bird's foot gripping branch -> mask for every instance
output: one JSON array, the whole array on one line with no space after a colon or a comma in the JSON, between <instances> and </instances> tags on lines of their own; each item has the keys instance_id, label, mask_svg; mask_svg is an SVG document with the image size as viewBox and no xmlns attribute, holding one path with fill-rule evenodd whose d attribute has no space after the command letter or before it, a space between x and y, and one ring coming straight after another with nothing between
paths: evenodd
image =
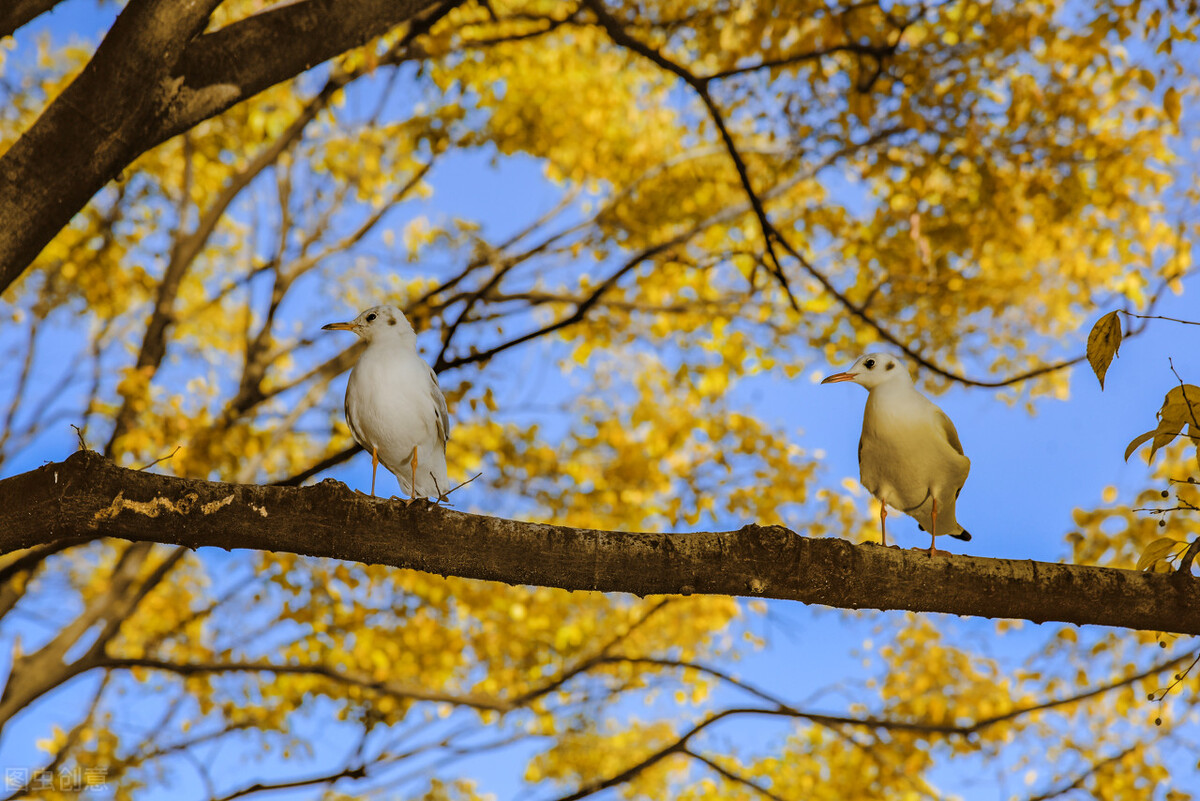
<instances>
[{"instance_id":1,"label":"bird's foot gripping branch","mask_svg":"<svg viewBox=\"0 0 1200 801\"><path fill-rule=\"evenodd\" d=\"M835 538L811 539L777 526L748 525L729 532L627 533L574 528L469 514L422 502L410 505L364 496L333 480L301 488L210 482L125 469L91 451L79 451L68 458L0 481L0 552L7 553L65 539L114 538L188 546L257 549L393 566L467 578L581 590L645 595L702 593L773 598L850 609L905 610L1112 626L1200 635L1200 580L1186 573L1151 573L1108 568L940 554L932 558L923 550L897 550Z\"/></svg>"}]
</instances>

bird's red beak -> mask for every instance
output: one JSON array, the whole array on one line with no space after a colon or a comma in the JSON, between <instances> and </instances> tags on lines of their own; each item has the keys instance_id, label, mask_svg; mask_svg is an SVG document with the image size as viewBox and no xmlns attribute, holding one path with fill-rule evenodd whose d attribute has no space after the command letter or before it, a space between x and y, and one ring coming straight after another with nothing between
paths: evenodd
<instances>
[{"instance_id":1,"label":"bird's red beak","mask_svg":"<svg viewBox=\"0 0 1200 801\"><path fill-rule=\"evenodd\" d=\"M353 331L353 323L349 322L339 322L335 323L332 323L322 326L322 330L348 330Z\"/></svg>"},{"instance_id":2,"label":"bird's red beak","mask_svg":"<svg viewBox=\"0 0 1200 801\"><path fill-rule=\"evenodd\" d=\"M822 384L852 381L856 376L856 374L847 372L842 372L840 373L832 374L822 380Z\"/></svg>"}]
</instances>

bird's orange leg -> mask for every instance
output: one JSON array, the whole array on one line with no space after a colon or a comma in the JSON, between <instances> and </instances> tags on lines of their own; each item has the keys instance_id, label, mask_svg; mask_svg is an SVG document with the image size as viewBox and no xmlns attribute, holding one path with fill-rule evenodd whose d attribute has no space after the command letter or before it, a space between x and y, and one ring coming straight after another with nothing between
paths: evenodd
<instances>
[{"instance_id":1,"label":"bird's orange leg","mask_svg":"<svg viewBox=\"0 0 1200 801\"><path fill-rule=\"evenodd\" d=\"M937 519L937 515L936 498L933 499L932 520L931 544L928 554L931 557L937 553L935 544L937 527L936 523Z\"/></svg>"},{"instance_id":2,"label":"bird's orange leg","mask_svg":"<svg viewBox=\"0 0 1200 801\"><path fill-rule=\"evenodd\" d=\"M880 501L881 506L880 511L881 535L881 542L882 546L886 547L886 531L885 522L887 514L886 511L886 503Z\"/></svg>"},{"instance_id":3,"label":"bird's orange leg","mask_svg":"<svg viewBox=\"0 0 1200 801\"><path fill-rule=\"evenodd\" d=\"M376 473L379 462L377 452L377 447L372 447L372 473L371 492L371 496L375 498L375 491Z\"/></svg>"},{"instance_id":4,"label":"bird's orange leg","mask_svg":"<svg viewBox=\"0 0 1200 801\"><path fill-rule=\"evenodd\" d=\"M410 458L412 482L410 490L410 503L416 499L416 480L418 460L418 455L417 446L414 446Z\"/></svg>"}]
</instances>

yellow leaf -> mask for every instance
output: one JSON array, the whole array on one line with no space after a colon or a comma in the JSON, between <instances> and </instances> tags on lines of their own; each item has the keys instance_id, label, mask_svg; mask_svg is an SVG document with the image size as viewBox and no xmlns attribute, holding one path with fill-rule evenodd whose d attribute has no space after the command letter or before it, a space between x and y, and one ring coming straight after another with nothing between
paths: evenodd
<instances>
[{"instance_id":1,"label":"yellow leaf","mask_svg":"<svg viewBox=\"0 0 1200 801\"><path fill-rule=\"evenodd\" d=\"M1122 335L1118 312L1114 311L1102 316L1094 325L1088 337L1086 352L1087 358L1100 383L1103 391L1106 372L1113 359L1117 355L1121 341Z\"/></svg>"},{"instance_id":2,"label":"yellow leaf","mask_svg":"<svg viewBox=\"0 0 1200 801\"><path fill-rule=\"evenodd\" d=\"M1169 87L1164 94L1163 103L1164 110L1173 123L1178 124L1181 113L1181 103L1178 91L1173 87Z\"/></svg>"},{"instance_id":3,"label":"yellow leaf","mask_svg":"<svg viewBox=\"0 0 1200 801\"><path fill-rule=\"evenodd\" d=\"M1144 570L1151 567L1177 546L1183 544L1170 537L1162 537L1151 542L1143 551L1136 565L1136 570Z\"/></svg>"},{"instance_id":4,"label":"yellow leaf","mask_svg":"<svg viewBox=\"0 0 1200 801\"><path fill-rule=\"evenodd\" d=\"M1183 384L1168 391L1163 405L1158 413L1159 422L1156 428L1140 435L1127 446L1125 457L1126 461L1135 449L1153 437L1153 445L1148 457L1148 462L1153 460L1154 454L1160 449L1166 446L1180 434L1185 424L1189 426L1188 436L1195 440L1200 426L1194 425L1200 417L1200 386Z\"/></svg>"}]
</instances>

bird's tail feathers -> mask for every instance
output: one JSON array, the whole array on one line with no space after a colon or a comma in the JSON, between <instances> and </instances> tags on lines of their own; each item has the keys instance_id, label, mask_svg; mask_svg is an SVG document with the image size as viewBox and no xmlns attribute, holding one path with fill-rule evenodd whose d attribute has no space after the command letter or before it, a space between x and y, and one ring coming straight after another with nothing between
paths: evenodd
<instances>
[{"instance_id":1,"label":"bird's tail feathers","mask_svg":"<svg viewBox=\"0 0 1200 801\"><path fill-rule=\"evenodd\" d=\"M950 537L962 540L963 541L971 541L972 536L966 529L961 529L959 533L949 534ZM918 523L919 530L926 532L928 531L923 524Z\"/></svg>"}]
</instances>

